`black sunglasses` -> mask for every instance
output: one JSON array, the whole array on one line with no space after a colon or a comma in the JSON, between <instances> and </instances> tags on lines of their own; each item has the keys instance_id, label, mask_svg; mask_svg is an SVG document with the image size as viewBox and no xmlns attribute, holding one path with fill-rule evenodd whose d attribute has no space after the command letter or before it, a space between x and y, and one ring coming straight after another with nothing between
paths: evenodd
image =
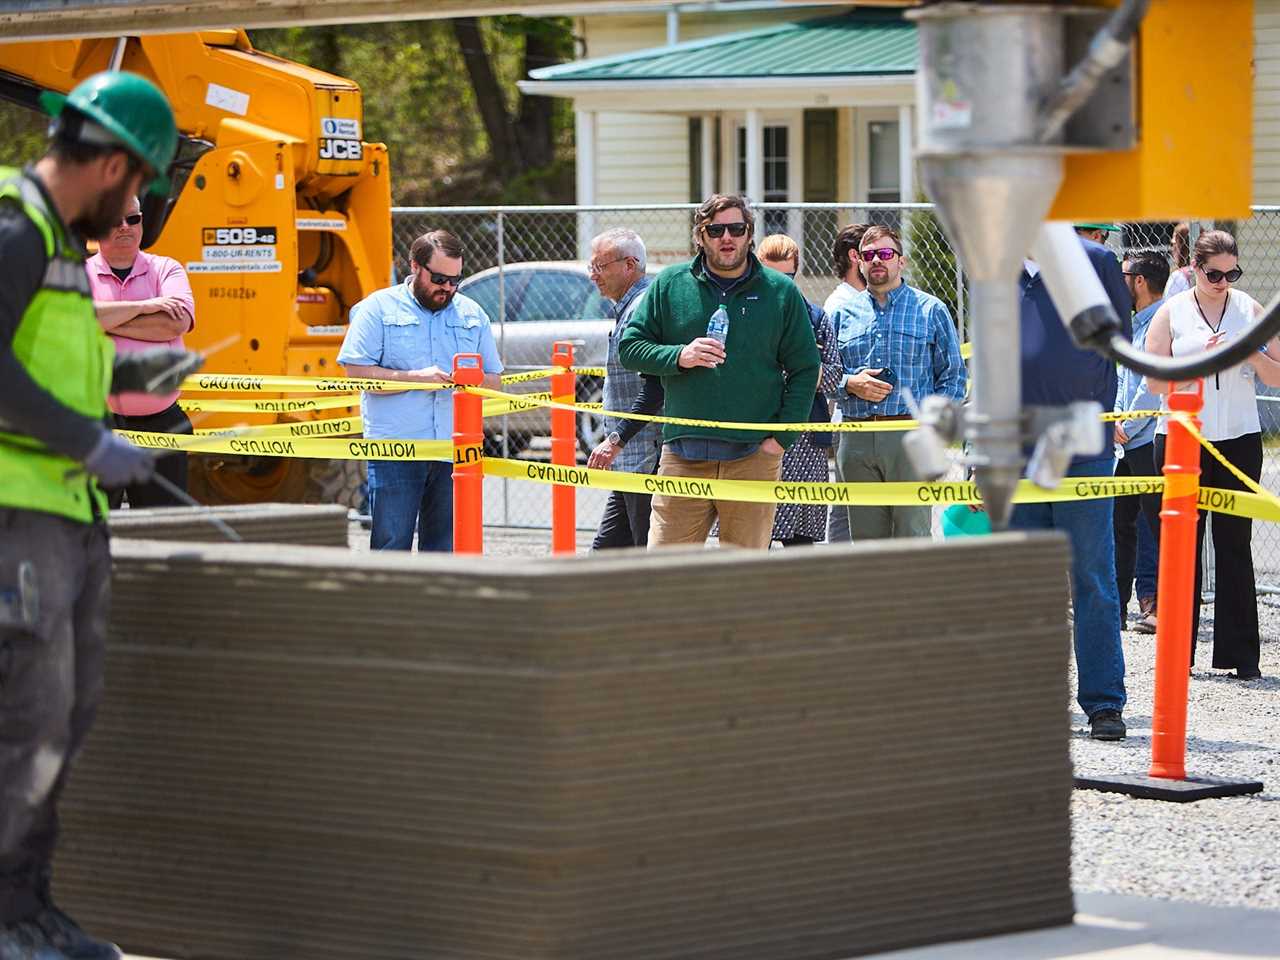
<instances>
[{"instance_id":1,"label":"black sunglasses","mask_svg":"<svg viewBox=\"0 0 1280 960\"><path fill-rule=\"evenodd\" d=\"M453 275L447 275L430 271L427 271L431 282L436 285L441 286L450 285L455 287L459 285L463 277L463 274Z\"/></svg>"},{"instance_id":2,"label":"black sunglasses","mask_svg":"<svg viewBox=\"0 0 1280 960\"><path fill-rule=\"evenodd\" d=\"M1241 268L1237 267L1227 271L1201 268L1207 280L1211 283L1218 283L1224 279L1231 283L1238 281L1243 275L1244 271Z\"/></svg>"},{"instance_id":3,"label":"black sunglasses","mask_svg":"<svg viewBox=\"0 0 1280 960\"><path fill-rule=\"evenodd\" d=\"M724 236L726 229L733 238L740 238L746 235L749 226L744 222L737 223L719 224L707 224L704 228L707 235L714 239L718 239Z\"/></svg>"},{"instance_id":4,"label":"black sunglasses","mask_svg":"<svg viewBox=\"0 0 1280 960\"><path fill-rule=\"evenodd\" d=\"M121 222L122 225L135 226L141 223L142 219L142 215L139 213L126 215Z\"/></svg>"}]
</instances>

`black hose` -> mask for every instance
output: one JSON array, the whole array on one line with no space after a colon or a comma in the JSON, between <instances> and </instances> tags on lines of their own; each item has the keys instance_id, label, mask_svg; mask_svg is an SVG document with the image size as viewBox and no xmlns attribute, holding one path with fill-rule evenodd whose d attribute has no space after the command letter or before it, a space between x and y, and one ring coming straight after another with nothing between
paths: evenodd
<instances>
[{"instance_id":1,"label":"black hose","mask_svg":"<svg viewBox=\"0 0 1280 960\"><path fill-rule=\"evenodd\" d=\"M1107 309L1112 322L1098 323L1093 311L1087 311L1073 320L1070 326L1073 338L1081 346L1090 348L1133 371L1159 380L1183 382L1212 375L1243 363L1280 332L1280 294L1267 308L1258 322L1250 326L1239 336L1213 349L1192 357L1178 358L1156 355L1138 349L1122 334L1111 310Z\"/></svg>"}]
</instances>

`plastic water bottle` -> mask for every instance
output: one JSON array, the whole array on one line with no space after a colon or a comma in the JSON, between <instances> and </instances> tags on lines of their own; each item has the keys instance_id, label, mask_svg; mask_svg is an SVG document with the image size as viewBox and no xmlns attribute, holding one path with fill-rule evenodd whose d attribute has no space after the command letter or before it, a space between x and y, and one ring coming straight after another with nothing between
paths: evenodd
<instances>
[{"instance_id":1,"label":"plastic water bottle","mask_svg":"<svg viewBox=\"0 0 1280 960\"><path fill-rule=\"evenodd\" d=\"M720 305L710 318L705 336L719 341L722 345L726 344L729 331L729 316L723 305Z\"/></svg>"}]
</instances>

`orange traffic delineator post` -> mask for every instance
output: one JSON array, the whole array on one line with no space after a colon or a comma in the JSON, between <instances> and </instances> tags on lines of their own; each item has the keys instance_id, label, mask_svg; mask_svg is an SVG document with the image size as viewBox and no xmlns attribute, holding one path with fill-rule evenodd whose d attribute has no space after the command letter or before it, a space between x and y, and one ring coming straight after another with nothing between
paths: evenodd
<instances>
[{"instance_id":1,"label":"orange traffic delineator post","mask_svg":"<svg viewBox=\"0 0 1280 960\"><path fill-rule=\"evenodd\" d=\"M1177 415L1186 415L1199 428L1198 414L1203 406L1203 382L1197 379L1190 390L1177 390L1168 396L1170 412L1163 470L1165 483L1162 500L1157 591L1156 659L1151 744L1152 762L1147 776L1075 777L1076 787L1128 794L1138 798L1186 802L1201 799L1258 793L1263 790L1262 782L1186 776L1185 763L1187 711L1192 643L1192 613L1194 598L1200 464L1200 444Z\"/></svg>"},{"instance_id":2,"label":"orange traffic delineator post","mask_svg":"<svg viewBox=\"0 0 1280 960\"><path fill-rule=\"evenodd\" d=\"M483 397L459 389L454 392L454 460L453 479L454 501L454 553L483 554ZM458 354L454 356L452 379L457 386L482 386L484 377L481 354Z\"/></svg>"},{"instance_id":3,"label":"orange traffic delineator post","mask_svg":"<svg viewBox=\"0 0 1280 960\"><path fill-rule=\"evenodd\" d=\"M554 485L552 491L552 553L557 554L576 554L576 488L571 485ZM576 465L576 411L553 408L551 412L551 464L572 467ZM568 341L556 341L553 345L551 363L559 371L550 377L552 400L561 403L573 403L575 399L575 375L572 370L574 358L573 344Z\"/></svg>"}]
</instances>

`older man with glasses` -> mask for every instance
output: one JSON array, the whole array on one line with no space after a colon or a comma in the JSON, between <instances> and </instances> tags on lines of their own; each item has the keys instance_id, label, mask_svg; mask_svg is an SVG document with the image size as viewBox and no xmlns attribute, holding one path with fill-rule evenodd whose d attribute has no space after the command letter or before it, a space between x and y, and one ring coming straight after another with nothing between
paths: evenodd
<instances>
[{"instance_id":1,"label":"older man with glasses","mask_svg":"<svg viewBox=\"0 0 1280 960\"><path fill-rule=\"evenodd\" d=\"M615 325L610 335L603 395L605 410L646 414L662 413L665 394L657 377L638 374L623 367L618 356L618 345L622 334L632 320L652 280L646 274L646 248L640 236L630 229L614 228L593 239L589 273L600 293L615 303ZM619 418L610 423L610 433L591 453L587 465L594 469L614 469L621 472L654 474L662 442L660 425L636 419ZM651 494L612 491L592 545L593 550L646 545L650 526Z\"/></svg>"},{"instance_id":2,"label":"older man with glasses","mask_svg":"<svg viewBox=\"0 0 1280 960\"><path fill-rule=\"evenodd\" d=\"M114 342L118 355L166 346L183 350L183 335L194 329L194 299L185 268L175 260L141 251L143 217L137 196L129 200L125 215L99 242L99 251L85 263L99 323ZM188 434L192 428L189 419L177 404L178 392L161 395L122 392L107 399L116 428L147 432ZM127 498L131 508L179 505L180 501L166 488L152 480L107 491L112 507L118 506ZM187 487L187 460L182 454L157 459L155 471L181 490Z\"/></svg>"},{"instance_id":3,"label":"older man with glasses","mask_svg":"<svg viewBox=\"0 0 1280 960\"><path fill-rule=\"evenodd\" d=\"M410 276L402 283L379 291L352 307L349 328L337 359L349 376L411 383L450 384L454 355L462 353L481 354L486 388L499 389L503 370L487 315L475 301L456 292L463 275L463 251L460 241L446 230L435 230L418 237L410 247ZM419 551L449 552L453 549L453 509L452 464L447 461L369 461L369 490L372 519L371 546L373 550L411 550L416 528ZM449 440L453 432L453 400L450 390L414 390L362 393L363 432L368 439Z\"/></svg>"},{"instance_id":4,"label":"older man with glasses","mask_svg":"<svg viewBox=\"0 0 1280 960\"><path fill-rule=\"evenodd\" d=\"M959 401L964 399L967 376L954 323L945 305L939 299L902 281L905 259L899 234L886 226L873 226L863 234L860 245L861 269L868 288L837 306L832 316L845 375L837 396L842 420L870 423L911 419L906 391L918 401L935 393ZM917 480L903 446L903 431L843 432L836 454L836 477L842 482L887 482ZM896 537L928 537L931 531L931 507L865 506L846 509L851 540Z\"/></svg>"}]
</instances>

